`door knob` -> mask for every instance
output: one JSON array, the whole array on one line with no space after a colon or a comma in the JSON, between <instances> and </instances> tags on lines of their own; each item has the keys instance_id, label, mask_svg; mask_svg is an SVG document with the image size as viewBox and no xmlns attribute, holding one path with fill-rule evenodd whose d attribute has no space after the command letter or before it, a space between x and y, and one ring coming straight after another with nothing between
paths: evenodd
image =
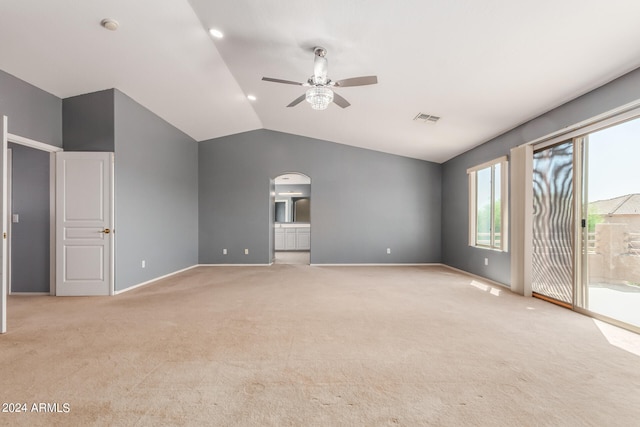
<instances>
[{"instance_id":1,"label":"door knob","mask_svg":"<svg viewBox=\"0 0 640 427\"><path fill-rule=\"evenodd\" d=\"M100 233L108 234L112 231L108 228L103 229L105 230L100 231Z\"/></svg>"}]
</instances>

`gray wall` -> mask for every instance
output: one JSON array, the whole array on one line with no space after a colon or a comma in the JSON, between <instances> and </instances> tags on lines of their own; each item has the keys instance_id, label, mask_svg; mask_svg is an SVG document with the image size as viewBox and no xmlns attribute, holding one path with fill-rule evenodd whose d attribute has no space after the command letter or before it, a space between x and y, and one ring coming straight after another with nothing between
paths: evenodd
<instances>
[{"instance_id":1,"label":"gray wall","mask_svg":"<svg viewBox=\"0 0 640 427\"><path fill-rule=\"evenodd\" d=\"M61 99L0 70L0 115L8 116L8 129L10 133L59 147L62 147L62 103Z\"/></svg>"},{"instance_id":2,"label":"gray wall","mask_svg":"<svg viewBox=\"0 0 640 427\"><path fill-rule=\"evenodd\" d=\"M474 149L460 155L443 164L442 171L442 261L446 264L506 284L510 284L510 253L502 253L468 246L468 185L466 169L501 156L509 154L511 148L534 140L640 99L640 68L540 116ZM484 257L489 258L489 266L484 266Z\"/></svg>"},{"instance_id":3,"label":"gray wall","mask_svg":"<svg viewBox=\"0 0 640 427\"><path fill-rule=\"evenodd\" d=\"M12 213L19 215L19 223L11 223L11 276L11 292L50 292L50 198L49 153L10 143L13 158L12 179Z\"/></svg>"},{"instance_id":4,"label":"gray wall","mask_svg":"<svg viewBox=\"0 0 640 427\"><path fill-rule=\"evenodd\" d=\"M116 290L120 290L193 265L198 264L198 146L194 140L125 95L115 90L115 150L116 254ZM146 268L141 268L141 260L146 260Z\"/></svg>"},{"instance_id":5,"label":"gray wall","mask_svg":"<svg viewBox=\"0 0 640 427\"><path fill-rule=\"evenodd\" d=\"M199 143L199 263L236 263L265 264L270 261L270 180L285 172L299 172L311 177L311 263L421 263L440 262L441 166L437 164L268 130L257 130ZM222 255L222 248L228 249L228 255ZM249 249L249 255L242 253L245 248ZM391 248L391 254L386 254L386 248Z\"/></svg>"},{"instance_id":6,"label":"gray wall","mask_svg":"<svg viewBox=\"0 0 640 427\"><path fill-rule=\"evenodd\" d=\"M114 89L101 91L63 99L63 138L65 151L98 151L115 152L114 116L115 112L114 99Z\"/></svg>"}]
</instances>

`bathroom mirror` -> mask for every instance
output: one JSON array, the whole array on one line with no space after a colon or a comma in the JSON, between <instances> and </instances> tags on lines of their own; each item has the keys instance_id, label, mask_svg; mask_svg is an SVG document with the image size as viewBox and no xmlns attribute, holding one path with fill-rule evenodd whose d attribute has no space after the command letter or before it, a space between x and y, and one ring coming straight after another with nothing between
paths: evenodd
<instances>
[{"instance_id":1,"label":"bathroom mirror","mask_svg":"<svg viewBox=\"0 0 640 427\"><path fill-rule=\"evenodd\" d=\"M311 184L310 179L307 175L296 173L287 173L279 176L275 178L275 208L274 217L276 223L310 223Z\"/></svg>"}]
</instances>

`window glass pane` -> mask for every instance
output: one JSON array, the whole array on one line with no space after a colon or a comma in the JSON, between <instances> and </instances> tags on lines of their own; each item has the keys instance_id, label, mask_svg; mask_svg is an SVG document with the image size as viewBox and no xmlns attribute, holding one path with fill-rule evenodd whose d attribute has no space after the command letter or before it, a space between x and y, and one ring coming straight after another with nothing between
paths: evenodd
<instances>
[{"instance_id":1,"label":"window glass pane","mask_svg":"<svg viewBox=\"0 0 640 427\"><path fill-rule=\"evenodd\" d=\"M476 210L477 214L476 233L476 245L489 246L491 245L491 225L492 221L491 214L491 194L492 190L491 167L477 171L476 177Z\"/></svg>"},{"instance_id":2,"label":"window glass pane","mask_svg":"<svg viewBox=\"0 0 640 427\"><path fill-rule=\"evenodd\" d=\"M492 230L494 234L494 242L493 246L500 249L501 227L501 164L497 163L494 167L494 175L493 186L494 190L493 213L493 226Z\"/></svg>"},{"instance_id":3,"label":"window glass pane","mask_svg":"<svg viewBox=\"0 0 640 427\"><path fill-rule=\"evenodd\" d=\"M583 252L587 266L583 291L584 297L578 302L583 308L640 327L640 170L638 163L640 152L640 119L636 119L590 134L583 148L586 158L584 183L586 188L585 200L587 211L586 219L587 233L587 250Z\"/></svg>"}]
</instances>

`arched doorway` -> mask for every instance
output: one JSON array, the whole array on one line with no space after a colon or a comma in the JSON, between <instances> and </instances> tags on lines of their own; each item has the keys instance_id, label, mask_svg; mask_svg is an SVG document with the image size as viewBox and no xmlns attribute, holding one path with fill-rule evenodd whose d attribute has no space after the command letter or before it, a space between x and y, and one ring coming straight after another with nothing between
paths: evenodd
<instances>
[{"instance_id":1,"label":"arched doorway","mask_svg":"<svg viewBox=\"0 0 640 427\"><path fill-rule=\"evenodd\" d=\"M272 204L270 218L272 218L273 264L310 264L311 238L311 177L298 172L290 172L279 175L272 180Z\"/></svg>"}]
</instances>

